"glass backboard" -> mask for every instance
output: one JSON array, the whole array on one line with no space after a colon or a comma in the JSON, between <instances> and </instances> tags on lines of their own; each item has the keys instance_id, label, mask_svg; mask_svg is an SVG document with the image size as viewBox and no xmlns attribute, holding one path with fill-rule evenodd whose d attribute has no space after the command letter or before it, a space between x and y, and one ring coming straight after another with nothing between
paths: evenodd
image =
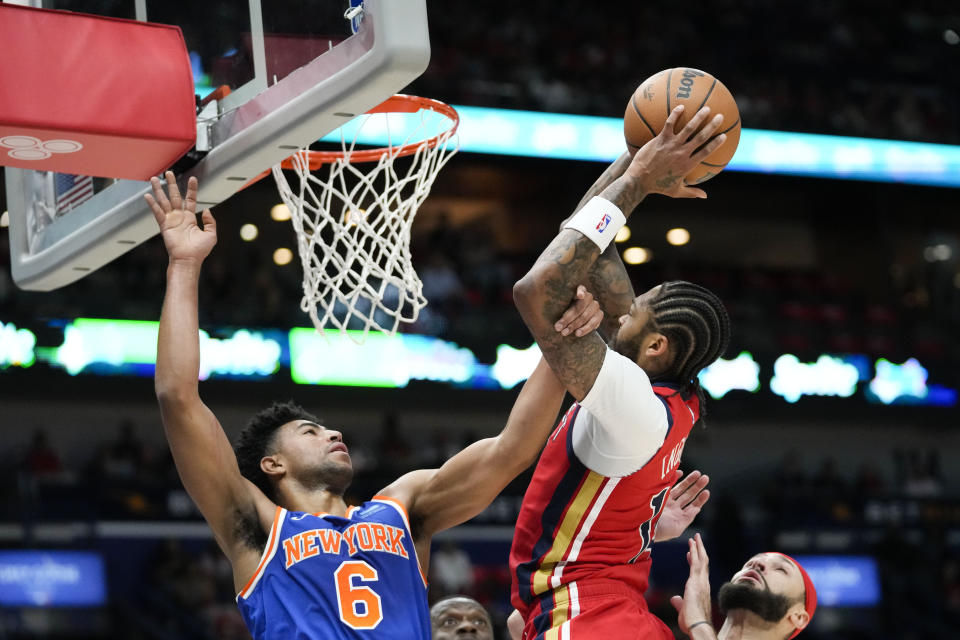
<instances>
[{"instance_id":1,"label":"glass backboard","mask_svg":"<svg viewBox=\"0 0 960 640\"><path fill-rule=\"evenodd\" d=\"M179 183L194 175L200 180L199 204L205 208L222 202L273 165L399 91L427 68L430 53L425 0L218 0L199 3L182 0L22 0L16 4L180 25L190 54L196 95L212 99L198 114L198 147L173 167ZM21 289L51 290L73 282L157 234L156 223L142 199L149 183L100 177L89 179L6 167L13 280Z\"/></svg>"}]
</instances>

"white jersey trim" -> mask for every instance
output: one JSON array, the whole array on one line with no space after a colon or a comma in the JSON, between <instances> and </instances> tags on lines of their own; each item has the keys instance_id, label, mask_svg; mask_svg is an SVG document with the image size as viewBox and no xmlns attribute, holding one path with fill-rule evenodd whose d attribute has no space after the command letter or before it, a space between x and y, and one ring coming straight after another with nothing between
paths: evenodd
<instances>
[{"instance_id":1,"label":"white jersey trim","mask_svg":"<svg viewBox=\"0 0 960 640\"><path fill-rule=\"evenodd\" d=\"M417 553L416 547L405 506L394 498L378 494L369 501L390 505L400 514L410 538L410 543L413 553L413 557L417 564L418 569L424 588L428 588L428 582Z\"/></svg>"},{"instance_id":2,"label":"white jersey trim","mask_svg":"<svg viewBox=\"0 0 960 640\"><path fill-rule=\"evenodd\" d=\"M608 478L604 486L588 514L569 551L566 558L558 562L551 578L551 587L555 589L561 586L562 573L566 565L577 560L583 544L591 531L592 526L599 516L606 502L619 482L619 478Z\"/></svg>"},{"instance_id":3,"label":"white jersey trim","mask_svg":"<svg viewBox=\"0 0 960 640\"><path fill-rule=\"evenodd\" d=\"M242 591L236 597L238 603L241 598L246 599L253 591L272 560L279 546L280 530L288 512L287 510L281 507L277 507L277 511L270 532L267 545L265 547L259 563L255 572Z\"/></svg>"}]
</instances>

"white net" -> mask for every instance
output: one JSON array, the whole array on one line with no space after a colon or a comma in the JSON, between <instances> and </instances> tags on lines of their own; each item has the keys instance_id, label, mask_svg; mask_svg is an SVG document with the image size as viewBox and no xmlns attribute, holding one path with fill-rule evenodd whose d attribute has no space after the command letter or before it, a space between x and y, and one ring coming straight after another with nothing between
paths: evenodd
<instances>
[{"instance_id":1,"label":"white net","mask_svg":"<svg viewBox=\"0 0 960 640\"><path fill-rule=\"evenodd\" d=\"M303 271L303 296L301 306L317 329L336 328L362 343L371 329L392 335L402 323L414 323L427 302L422 292L422 284L413 266L410 251L411 225L419 207L427 196L439 171L457 150L452 140L452 121L437 135L435 146L427 143L433 132L448 117L424 108L417 113L366 114L358 118L352 136L345 129L341 138L343 156L311 172L309 167L310 151L302 150L292 158L292 171L298 178L292 187L279 164L272 171L281 196L291 213ZM374 130L387 134L387 148L375 162L351 163L357 142ZM399 149L417 140L425 140L407 157L400 158Z\"/></svg>"}]
</instances>

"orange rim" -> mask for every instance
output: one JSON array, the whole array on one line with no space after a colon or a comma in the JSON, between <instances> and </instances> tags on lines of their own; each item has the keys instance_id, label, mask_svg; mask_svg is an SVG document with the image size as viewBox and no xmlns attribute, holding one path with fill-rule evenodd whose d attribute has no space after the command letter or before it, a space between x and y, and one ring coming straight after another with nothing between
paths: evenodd
<instances>
[{"instance_id":1,"label":"orange rim","mask_svg":"<svg viewBox=\"0 0 960 640\"><path fill-rule=\"evenodd\" d=\"M438 100L405 94L397 94L366 112L367 114L384 113L415 113L421 110L430 110L448 117L452 122L451 127L446 131L421 141L409 143L398 147L388 146L349 152L343 150L335 151L307 151L309 170L314 171L327 164L348 156L351 163L377 162L383 155L390 154L393 158L412 155L425 144L427 148L435 148L441 137L454 135L460 123L458 112L450 106ZM282 168L293 170L295 155L285 159L280 163ZM271 172L266 170L247 183L244 188L266 177Z\"/></svg>"}]
</instances>

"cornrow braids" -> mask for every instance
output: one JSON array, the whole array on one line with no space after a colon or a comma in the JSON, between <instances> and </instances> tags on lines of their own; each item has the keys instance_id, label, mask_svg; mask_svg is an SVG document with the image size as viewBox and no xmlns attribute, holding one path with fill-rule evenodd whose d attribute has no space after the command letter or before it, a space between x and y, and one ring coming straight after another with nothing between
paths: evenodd
<instances>
[{"instance_id":1,"label":"cornrow braids","mask_svg":"<svg viewBox=\"0 0 960 640\"><path fill-rule=\"evenodd\" d=\"M727 348L730 337L730 324L727 312L722 302L714 293L703 287L686 281L671 281L663 284L660 293L651 306L657 330L665 335L675 346L676 356L671 368L663 375L679 382L681 392L687 394L695 391L700 398L702 407L704 400L697 376L701 370L719 358Z\"/></svg>"}]
</instances>

